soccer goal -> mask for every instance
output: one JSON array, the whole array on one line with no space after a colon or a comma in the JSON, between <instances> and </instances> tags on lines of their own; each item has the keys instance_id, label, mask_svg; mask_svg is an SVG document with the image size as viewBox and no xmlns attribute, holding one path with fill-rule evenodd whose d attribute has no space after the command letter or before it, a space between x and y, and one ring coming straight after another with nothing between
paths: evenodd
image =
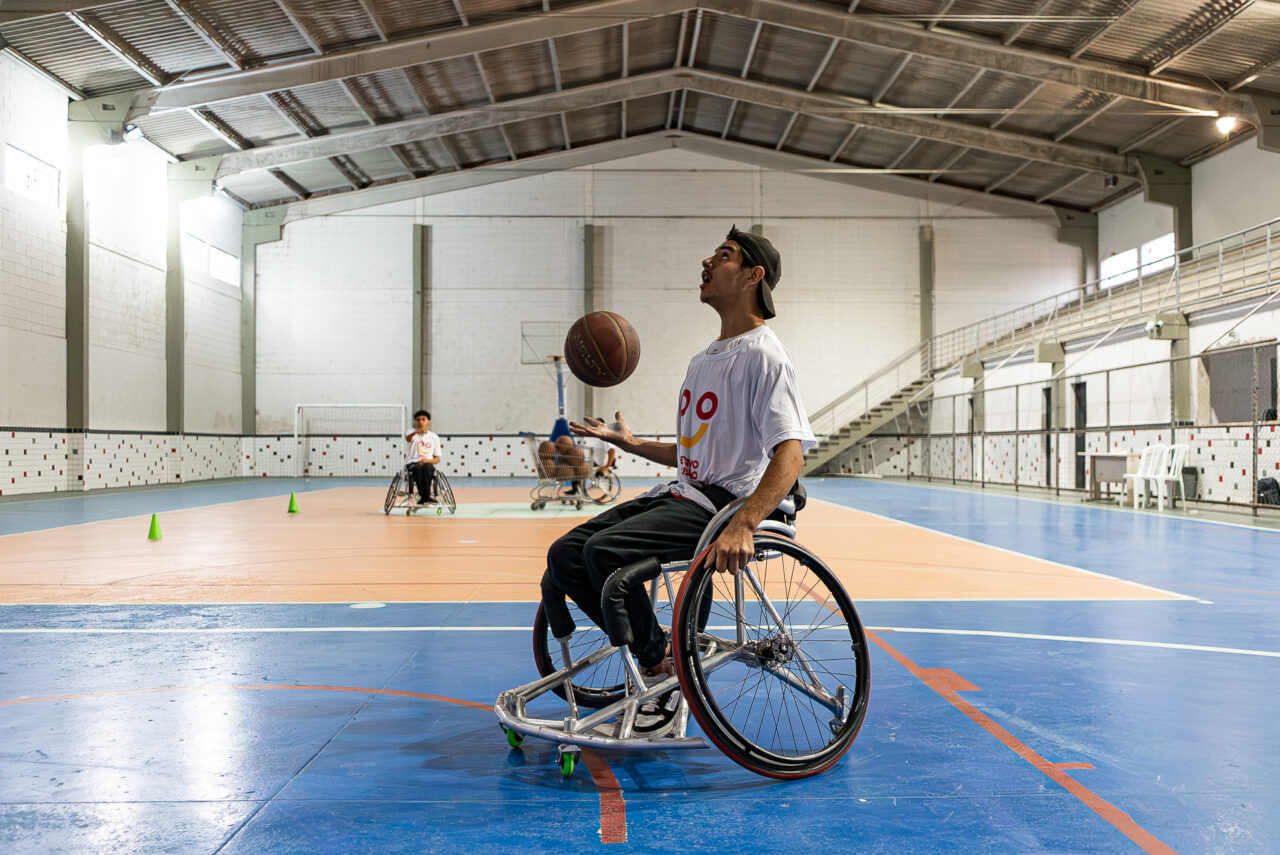
<instances>
[{"instance_id":1,"label":"soccer goal","mask_svg":"<svg viewBox=\"0 0 1280 855\"><path fill-rule=\"evenodd\" d=\"M385 447L400 449L408 427L407 406L400 404L298 404L295 411L295 437L299 476L347 477L385 474Z\"/></svg>"}]
</instances>

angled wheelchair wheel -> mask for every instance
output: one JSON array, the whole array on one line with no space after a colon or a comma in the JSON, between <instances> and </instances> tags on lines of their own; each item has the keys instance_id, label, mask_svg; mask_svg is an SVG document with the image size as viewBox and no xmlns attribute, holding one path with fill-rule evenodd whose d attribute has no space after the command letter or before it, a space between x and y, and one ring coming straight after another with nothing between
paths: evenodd
<instances>
[{"instance_id":1,"label":"angled wheelchair wheel","mask_svg":"<svg viewBox=\"0 0 1280 855\"><path fill-rule=\"evenodd\" d=\"M585 491L588 497L597 504L607 504L615 500L621 492L621 483L619 477L611 471L603 475L587 479L583 482Z\"/></svg>"},{"instance_id":2,"label":"angled wheelchair wheel","mask_svg":"<svg viewBox=\"0 0 1280 855\"><path fill-rule=\"evenodd\" d=\"M736 576L716 572L704 561L690 568L677 598L673 650L679 682L693 714L709 739L736 763L760 775L781 779L803 778L822 771L837 762L853 743L865 717L870 679L869 653L865 633L853 603L830 569L805 548L788 539L757 532L754 560Z\"/></svg>"},{"instance_id":3,"label":"angled wheelchair wheel","mask_svg":"<svg viewBox=\"0 0 1280 855\"><path fill-rule=\"evenodd\" d=\"M395 474L388 489L384 503L384 514L389 514L391 510L395 507L400 493L400 489L404 478L403 468Z\"/></svg>"},{"instance_id":4,"label":"angled wheelchair wheel","mask_svg":"<svg viewBox=\"0 0 1280 855\"><path fill-rule=\"evenodd\" d=\"M599 709L621 700L625 693L624 667L619 657L609 656L575 677L572 685L575 703L583 707ZM534 619L533 644L535 663L540 675L545 677L566 666L560 644L552 635L545 612L545 606L540 603ZM569 643L570 655L575 663L609 644L607 635L590 620L571 600L567 603L576 628ZM554 688L556 694L567 700L565 688L562 683Z\"/></svg>"},{"instance_id":5,"label":"angled wheelchair wheel","mask_svg":"<svg viewBox=\"0 0 1280 855\"><path fill-rule=\"evenodd\" d=\"M456 502L447 477L437 469L434 476L434 494L438 504L452 514L456 512Z\"/></svg>"}]
</instances>

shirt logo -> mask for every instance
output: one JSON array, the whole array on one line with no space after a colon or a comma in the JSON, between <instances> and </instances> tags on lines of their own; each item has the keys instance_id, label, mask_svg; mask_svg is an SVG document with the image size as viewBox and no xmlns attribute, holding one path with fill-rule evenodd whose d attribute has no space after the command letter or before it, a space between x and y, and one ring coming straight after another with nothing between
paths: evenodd
<instances>
[{"instance_id":1,"label":"shirt logo","mask_svg":"<svg viewBox=\"0 0 1280 855\"><path fill-rule=\"evenodd\" d=\"M707 431L709 422L714 416L718 407L718 399L713 392L709 391L702 394L698 399L694 408L696 417L702 422L692 437L679 434L679 445L684 448L691 448L699 443ZM691 392L686 388L681 394L679 416L683 417L687 411L692 400Z\"/></svg>"}]
</instances>

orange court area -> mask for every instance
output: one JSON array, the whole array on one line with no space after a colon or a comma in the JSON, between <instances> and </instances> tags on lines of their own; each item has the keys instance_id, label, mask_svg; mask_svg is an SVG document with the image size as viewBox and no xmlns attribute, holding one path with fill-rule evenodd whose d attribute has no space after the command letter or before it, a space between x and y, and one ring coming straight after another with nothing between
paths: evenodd
<instances>
[{"instance_id":1,"label":"orange court area","mask_svg":"<svg viewBox=\"0 0 1280 855\"><path fill-rule=\"evenodd\" d=\"M299 494L300 513L288 514L288 497L240 501L164 513L159 519L163 539L147 540L150 517L133 517L0 537L0 603L164 603L435 602L537 601L547 545L600 507L530 509L527 488L456 488L457 515L382 513L382 488L348 487ZM1180 599L1175 594L1019 554L813 499L800 516L798 539L833 568L855 601L871 599Z\"/></svg>"}]
</instances>

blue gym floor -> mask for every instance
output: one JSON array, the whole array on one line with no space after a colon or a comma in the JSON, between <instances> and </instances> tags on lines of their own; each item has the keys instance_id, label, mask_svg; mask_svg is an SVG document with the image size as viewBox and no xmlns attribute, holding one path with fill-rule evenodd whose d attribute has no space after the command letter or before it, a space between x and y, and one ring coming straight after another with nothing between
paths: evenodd
<instances>
[{"instance_id":1,"label":"blue gym floor","mask_svg":"<svg viewBox=\"0 0 1280 855\"><path fill-rule=\"evenodd\" d=\"M1156 601L867 601L858 610L874 637L870 705L862 732L844 759L824 775L786 784L754 776L715 751L601 753L603 773L563 777L552 763L556 746L531 740L509 750L490 708L499 692L532 679L531 603L459 603L175 605L0 605L0 853L213 853L586 852L590 851L948 853L1280 853L1280 746L1273 704L1280 678L1280 534L1271 529L1097 506L866 480L814 480L810 496L1009 550L1160 588L1191 599ZM0 552L10 535L54 528L92 555L92 521L327 488L318 482L258 481L0 503Z\"/></svg>"}]
</instances>

